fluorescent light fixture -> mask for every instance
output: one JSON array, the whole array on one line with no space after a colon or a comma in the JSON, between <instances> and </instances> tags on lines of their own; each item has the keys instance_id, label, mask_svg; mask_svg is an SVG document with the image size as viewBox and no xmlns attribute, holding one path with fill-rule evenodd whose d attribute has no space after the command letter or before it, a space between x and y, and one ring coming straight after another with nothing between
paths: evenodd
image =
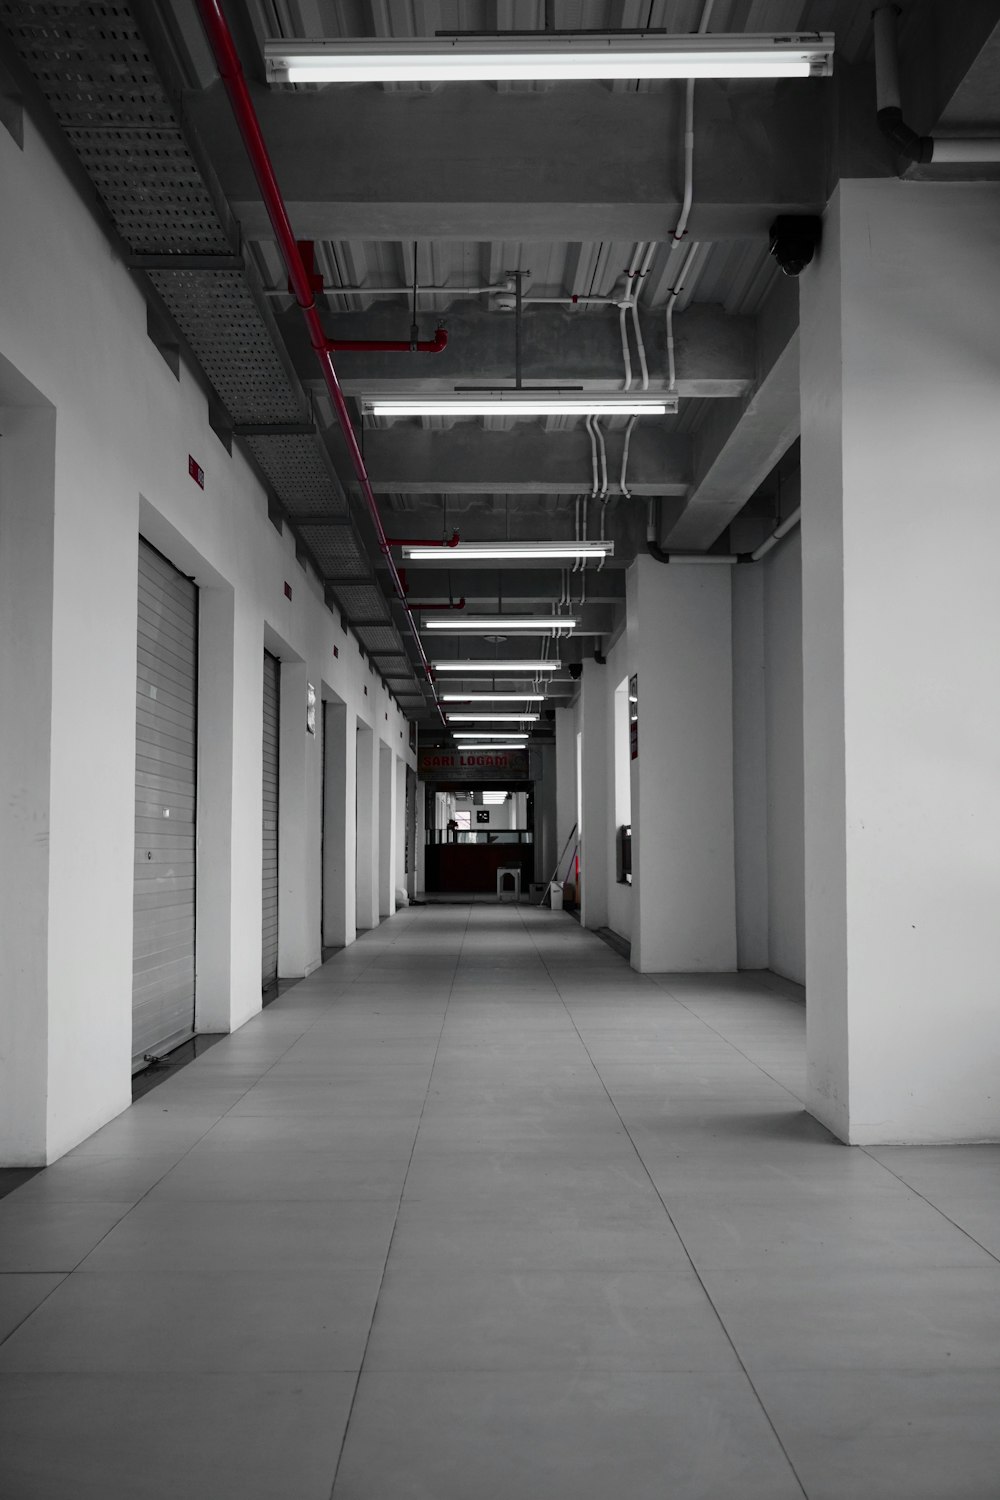
<instances>
[{"instance_id":1,"label":"fluorescent light fixture","mask_svg":"<svg viewBox=\"0 0 1000 1500\"><path fill-rule=\"evenodd\" d=\"M584 392L566 393L553 388L552 392L510 389L497 391L412 394L404 396L360 397L362 413L375 417L402 417L549 416L602 416L644 415L661 416L677 413L679 402L678 396L621 392Z\"/></svg>"},{"instance_id":2,"label":"fluorescent light fixture","mask_svg":"<svg viewBox=\"0 0 1000 1500\"><path fill-rule=\"evenodd\" d=\"M438 617L424 618L421 625L423 629L448 632L483 631L500 633L517 630L544 633L571 630L578 625L577 617L561 616L511 616L471 616L442 618Z\"/></svg>"},{"instance_id":3,"label":"fluorescent light fixture","mask_svg":"<svg viewBox=\"0 0 1000 1500\"><path fill-rule=\"evenodd\" d=\"M799 34L631 35L590 33L567 36L433 37L410 39L267 40L264 49L267 79L271 83L335 83L513 81L602 79L743 78L807 78L832 74L834 39L831 33Z\"/></svg>"},{"instance_id":4,"label":"fluorescent light fixture","mask_svg":"<svg viewBox=\"0 0 1000 1500\"><path fill-rule=\"evenodd\" d=\"M507 793L498 791L494 792L487 791L482 794L482 802L484 806L494 806L503 805L507 799Z\"/></svg>"},{"instance_id":5,"label":"fluorescent light fixture","mask_svg":"<svg viewBox=\"0 0 1000 1500\"><path fill-rule=\"evenodd\" d=\"M540 693L496 692L498 693L481 692L477 693L445 693L439 695L440 701L460 703L516 702L539 702L544 701L546 694Z\"/></svg>"},{"instance_id":6,"label":"fluorescent light fixture","mask_svg":"<svg viewBox=\"0 0 1000 1500\"><path fill-rule=\"evenodd\" d=\"M525 741L517 742L459 744L455 747L460 751L506 751L527 748Z\"/></svg>"},{"instance_id":7,"label":"fluorescent light fixture","mask_svg":"<svg viewBox=\"0 0 1000 1500\"><path fill-rule=\"evenodd\" d=\"M464 676L491 675L502 673L515 673L525 676L532 676L538 673L559 671L563 663L557 660L493 661L470 661L434 661L431 665L434 672L449 672L460 673Z\"/></svg>"},{"instance_id":8,"label":"fluorescent light fixture","mask_svg":"<svg viewBox=\"0 0 1000 1500\"><path fill-rule=\"evenodd\" d=\"M464 713L454 713L448 712L447 717L448 724L459 723L494 722L514 723L533 722L538 720L539 715L535 713L514 714L510 713L482 713L478 712Z\"/></svg>"},{"instance_id":9,"label":"fluorescent light fixture","mask_svg":"<svg viewBox=\"0 0 1000 1500\"><path fill-rule=\"evenodd\" d=\"M599 560L614 555L614 543L610 541L505 542L460 543L453 547L406 545L402 547L402 557L409 562L432 562L449 567L466 562L488 562L568 559Z\"/></svg>"},{"instance_id":10,"label":"fluorescent light fixture","mask_svg":"<svg viewBox=\"0 0 1000 1500\"><path fill-rule=\"evenodd\" d=\"M498 739L525 741L529 738L528 732L504 730L478 731L461 729L454 732L459 741L480 741L487 740L494 741Z\"/></svg>"}]
</instances>

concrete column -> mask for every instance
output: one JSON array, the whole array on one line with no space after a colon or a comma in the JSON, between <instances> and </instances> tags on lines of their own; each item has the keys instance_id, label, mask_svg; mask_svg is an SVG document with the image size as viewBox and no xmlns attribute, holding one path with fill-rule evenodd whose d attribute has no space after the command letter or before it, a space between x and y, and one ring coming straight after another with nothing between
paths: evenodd
<instances>
[{"instance_id":1,"label":"concrete column","mask_svg":"<svg viewBox=\"0 0 1000 1500\"><path fill-rule=\"evenodd\" d=\"M50 407L0 407L0 627L0 775L5 792L0 801L0 950L3 954L4 1000L0 1007L0 1166L43 1165L47 1162L47 1120L49 1021L49 916L55 410Z\"/></svg>"},{"instance_id":2,"label":"concrete column","mask_svg":"<svg viewBox=\"0 0 1000 1500\"><path fill-rule=\"evenodd\" d=\"M576 710L571 708L557 708L555 712L556 842L553 859L561 858L559 878L564 878L573 840L569 839L577 820L576 753Z\"/></svg>"},{"instance_id":3,"label":"concrete column","mask_svg":"<svg viewBox=\"0 0 1000 1500\"><path fill-rule=\"evenodd\" d=\"M356 856L357 838L355 789L357 737L353 715L349 716L346 705L329 690L330 695L324 703L324 748L323 939L324 946L343 947L354 941L356 934Z\"/></svg>"},{"instance_id":4,"label":"concrete column","mask_svg":"<svg viewBox=\"0 0 1000 1500\"><path fill-rule=\"evenodd\" d=\"M844 180L827 212L821 253L801 281L805 789L809 1108L844 1140L855 1142L982 1140L1000 1138L1000 1093L996 1086L1000 1015L996 999L996 938L1000 893L1000 706L996 690L1000 635L996 558L1000 549L1000 430L996 418L996 353L1000 340L996 269L1000 247L1000 187L995 184L927 184Z\"/></svg>"},{"instance_id":5,"label":"concrete column","mask_svg":"<svg viewBox=\"0 0 1000 1500\"><path fill-rule=\"evenodd\" d=\"M395 837L394 862L394 888L405 890L407 885L406 862L407 811L406 800L406 766L403 760L394 755L393 761L394 765L396 814L394 819Z\"/></svg>"},{"instance_id":6,"label":"concrete column","mask_svg":"<svg viewBox=\"0 0 1000 1500\"><path fill-rule=\"evenodd\" d=\"M579 726L581 733L581 810L580 851L581 873L580 911L581 925L597 930L608 925L609 821L609 803L613 797L613 776L608 760L609 689L607 669L592 660L584 660L581 684Z\"/></svg>"},{"instance_id":7,"label":"concrete column","mask_svg":"<svg viewBox=\"0 0 1000 1500\"><path fill-rule=\"evenodd\" d=\"M734 735L734 817L738 967L751 970L768 968L768 814L766 746L766 686L764 636L764 569L761 565L732 568L733 727Z\"/></svg>"},{"instance_id":8,"label":"concrete column","mask_svg":"<svg viewBox=\"0 0 1000 1500\"><path fill-rule=\"evenodd\" d=\"M380 740L378 748L378 874L377 879L379 919L395 914L395 890L397 823L397 792L393 753L390 746Z\"/></svg>"},{"instance_id":9,"label":"concrete column","mask_svg":"<svg viewBox=\"0 0 1000 1500\"><path fill-rule=\"evenodd\" d=\"M727 971L736 968L731 655L731 585L728 569L661 564L642 554L630 568L627 581L628 660L638 679L638 757L632 761L632 966L641 971Z\"/></svg>"},{"instance_id":10,"label":"concrete column","mask_svg":"<svg viewBox=\"0 0 1000 1500\"><path fill-rule=\"evenodd\" d=\"M356 735L356 800L354 813L356 826L356 929L363 930L375 929L379 922L378 861L378 799L379 777L378 769L379 741L369 726L358 720Z\"/></svg>"},{"instance_id":11,"label":"concrete column","mask_svg":"<svg viewBox=\"0 0 1000 1500\"><path fill-rule=\"evenodd\" d=\"M315 738L307 734L306 721L307 666L302 662L285 658L281 662L279 775L280 779L278 850L279 876L279 936L278 973L281 978L297 978L309 973L320 963L319 933L310 898L309 865L309 822L313 814L309 795L311 754L317 750Z\"/></svg>"},{"instance_id":12,"label":"concrete column","mask_svg":"<svg viewBox=\"0 0 1000 1500\"><path fill-rule=\"evenodd\" d=\"M197 815L198 848L196 933L196 1029L202 1032L227 1032L233 1029L234 975L234 830L235 598L231 587L200 587L198 602L198 782Z\"/></svg>"}]
</instances>

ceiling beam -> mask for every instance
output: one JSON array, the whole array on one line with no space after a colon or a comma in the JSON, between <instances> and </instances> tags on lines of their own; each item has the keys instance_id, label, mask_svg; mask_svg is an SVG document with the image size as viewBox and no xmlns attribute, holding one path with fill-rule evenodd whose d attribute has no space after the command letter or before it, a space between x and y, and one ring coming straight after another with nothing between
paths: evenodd
<instances>
[{"instance_id":1,"label":"ceiling beam","mask_svg":"<svg viewBox=\"0 0 1000 1500\"><path fill-rule=\"evenodd\" d=\"M760 315L758 345L761 369L755 389L743 400L727 404L715 403L694 436L693 483L685 506L661 542L669 549L700 551L712 546L795 440L800 430L798 311L798 282L788 277L778 280Z\"/></svg>"},{"instance_id":2,"label":"ceiling beam","mask_svg":"<svg viewBox=\"0 0 1000 1500\"><path fill-rule=\"evenodd\" d=\"M429 338L436 321L445 324L450 339L444 352L433 355L338 352L335 358L342 385L348 394L418 391L451 391L458 385L514 382L514 317L490 310L485 297L480 304L454 303L446 315L418 314L422 338ZM605 389L621 387L624 367L617 308L610 306L599 311L528 304L523 319L523 377L526 382L564 382ZM694 305L674 319L677 394L683 397L737 397L749 390L757 372L754 319L728 315L718 306ZM407 339L411 314L400 306L376 306L363 313L343 313L338 310L333 298L323 326L336 339ZM666 332L663 311L642 314L641 323L652 389L665 389L667 380ZM281 313L277 318L301 380L317 386L315 360L297 307ZM629 335L633 374L637 385L640 372L630 318Z\"/></svg>"},{"instance_id":3,"label":"ceiling beam","mask_svg":"<svg viewBox=\"0 0 1000 1500\"><path fill-rule=\"evenodd\" d=\"M507 432L487 432L476 422L461 421L446 431L432 431L408 422L380 430L365 430L364 439L365 460L374 490L388 494L581 494L591 486L591 449L586 430L547 433L535 422L518 422ZM670 419L645 418L637 426L632 436L627 483L633 496L686 495L690 484L690 438L665 429ZM617 493L623 436L620 432L606 434L610 493ZM346 484L351 488L339 433L328 429L327 439Z\"/></svg>"},{"instance_id":4,"label":"ceiling beam","mask_svg":"<svg viewBox=\"0 0 1000 1500\"><path fill-rule=\"evenodd\" d=\"M251 84L251 92L297 234L304 238L393 240L436 239L578 241L666 240L676 226L681 204L683 139L677 91L617 94L599 82L524 93L501 93L483 85L453 85L432 92L394 93L360 87L292 91ZM698 184L688 230L693 241L764 235L776 214L819 212L826 199L826 80L762 82L711 80L700 83L693 180ZM222 89L219 85L185 95L184 110L205 148L247 237L270 239L270 226Z\"/></svg>"}]
</instances>

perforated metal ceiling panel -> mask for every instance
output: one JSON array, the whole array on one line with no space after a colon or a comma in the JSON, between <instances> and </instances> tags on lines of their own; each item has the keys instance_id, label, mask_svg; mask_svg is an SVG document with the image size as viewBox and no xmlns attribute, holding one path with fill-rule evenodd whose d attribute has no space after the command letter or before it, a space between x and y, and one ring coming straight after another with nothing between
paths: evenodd
<instances>
[{"instance_id":1,"label":"perforated metal ceiling panel","mask_svg":"<svg viewBox=\"0 0 1000 1500\"><path fill-rule=\"evenodd\" d=\"M342 517L348 514L347 501L333 478L325 461L320 441L313 436L251 436L244 440L281 500L292 520L299 515Z\"/></svg>"},{"instance_id":2,"label":"perforated metal ceiling panel","mask_svg":"<svg viewBox=\"0 0 1000 1500\"><path fill-rule=\"evenodd\" d=\"M369 586L336 586L337 599L351 623L368 622L384 622L388 617L389 612L386 599L376 584Z\"/></svg>"},{"instance_id":3,"label":"perforated metal ceiling panel","mask_svg":"<svg viewBox=\"0 0 1000 1500\"><path fill-rule=\"evenodd\" d=\"M356 633L369 654L392 653L395 660L395 653L402 653L402 643L398 631L392 625L358 625Z\"/></svg>"},{"instance_id":4,"label":"perforated metal ceiling panel","mask_svg":"<svg viewBox=\"0 0 1000 1500\"><path fill-rule=\"evenodd\" d=\"M344 526L331 527L303 525L297 529L326 577L361 578L370 576L370 565L351 528Z\"/></svg>"},{"instance_id":5,"label":"perforated metal ceiling panel","mask_svg":"<svg viewBox=\"0 0 1000 1500\"><path fill-rule=\"evenodd\" d=\"M104 0L72 5L45 0L1 0L0 18L41 88L124 238L137 252L224 253L231 249L226 232L158 77L144 41L127 4Z\"/></svg>"},{"instance_id":6,"label":"perforated metal ceiling panel","mask_svg":"<svg viewBox=\"0 0 1000 1500\"><path fill-rule=\"evenodd\" d=\"M242 270L183 270L149 271L150 278L166 304L235 423L265 420L276 423L301 421L306 406L292 385ZM306 439L315 449L318 440Z\"/></svg>"}]
</instances>

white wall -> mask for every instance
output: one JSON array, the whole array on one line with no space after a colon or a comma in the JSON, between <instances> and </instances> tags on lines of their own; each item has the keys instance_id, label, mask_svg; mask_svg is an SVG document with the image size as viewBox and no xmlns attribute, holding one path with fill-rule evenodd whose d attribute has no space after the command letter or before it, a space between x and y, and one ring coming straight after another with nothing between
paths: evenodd
<instances>
[{"instance_id":1,"label":"white wall","mask_svg":"<svg viewBox=\"0 0 1000 1500\"><path fill-rule=\"evenodd\" d=\"M844 1138L858 1143L1000 1139L1000 1007L997 1003L1000 807L1000 593L998 589L1000 433L996 408L1000 310L995 278L1000 245L1000 184L911 182L842 181L826 216L821 253L802 278L803 564L810 1108Z\"/></svg>"},{"instance_id":2,"label":"white wall","mask_svg":"<svg viewBox=\"0 0 1000 1500\"><path fill-rule=\"evenodd\" d=\"M805 984L805 906L803 766L801 537L795 530L758 564L732 568L735 769L734 775L738 952L741 969L768 968L799 983Z\"/></svg>"},{"instance_id":3,"label":"white wall","mask_svg":"<svg viewBox=\"0 0 1000 1500\"><path fill-rule=\"evenodd\" d=\"M199 933L198 1025L221 1029L239 1025L260 1006L261 832L261 667L266 631L286 646L296 694L305 679L328 686L368 726L378 723L401 755L407 742L403 718L324 603L321 584L297 563L291 535L280 536L267 518L266 495L238 450L230 457L209 427L205 395L186 367L177 381L146 336L146 308L134 283L26 120L24 153L0 130L0 194L18 210L0 217L0 355L54 412L54 446L42 515L51 515L51 540L27 550L15 531L4 533L5 567L31 583L36 608L51 596L51 764L46 796L37 785L35 814L48 832L48 948L39 958L40 927L11 1025L26 1058L45 1054L44 1108L37 1088L15 1106L29 1139L1 1117L0 1160L51 1161L127 1105L130 1097L132 889L137 551L140 532L199 583L207 659L200 686L214 690L202 727L199 769L213 793L200 799L198 870L200 916L214 912L214 926ZM283 971L303 972L319 959L320 740L305 734L304 701L282 738L283 761L289 758L291 823L285 826ZM7 632L1 647L20 700L24 691ZM187 474L189 453L205 470L204 491ZM24 746L5 745L6 759L23 755Z\"/></svg>"},{"instance_id":4,"label":"white wall","mask_svg":"<svg viewBox=\"0 0 1000 1500\"><path fill-rule=\"evenodd\" d=\"M805 899L804 856L801 535L797 530L763 559L767 814L768 968L799 983L805 984Z\"/></svg>"},{"instance_id":5,"label":"white wall","mask_svg":"<svg viewBox=\"0 0 1000 1500\"><path fill-rule=\"evenodd\" d=\"M628 692L619 695L618 690L623 680L627 683L629 677L627 639L624 632L614 647L607 652L606 689L609 695L608 736L608 762L610 773L606 858L608 863L608 926L623 938L631 940L633 916L633 888L629 883L618 883L616 838L619 822L631 819L631 762L629 745ZM625 718L624 727L620 719L624 712Z\"/></svg>"},{"instance_id":6,"label":"white wall","mask_svg":"<svg viewBox=\"0 0 1000 1500\"><path fill-rule=\"evenodd\" d=\"M632 965L641 971L724 971L736 968L733 781L731 587L728 568L661 565L647 555L639 555L627 574L627 634L629 666L638 674L638 758L632 764L633 885Z\"/></svg>"}]
</instances>

